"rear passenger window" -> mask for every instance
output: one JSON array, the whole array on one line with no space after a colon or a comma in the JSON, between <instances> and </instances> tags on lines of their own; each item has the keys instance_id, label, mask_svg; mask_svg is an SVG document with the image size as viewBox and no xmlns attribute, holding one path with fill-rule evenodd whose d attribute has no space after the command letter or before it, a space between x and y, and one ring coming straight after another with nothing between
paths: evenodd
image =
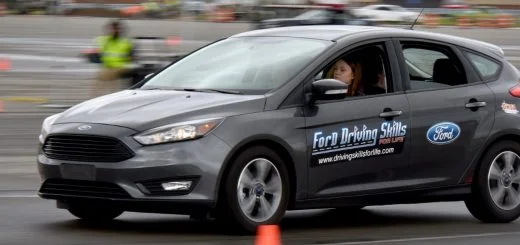
<instances>
[{"instance_id":1,"label":"rear passenger window","mask_svg":"<svg viewBox=\"0 0 520 245\"><path fill-rule=\"evenodd\" d=\"M468 58L475 68L480 74L483 78L485 80L492 79L499 72L500 68L500 64L488 58L486 58L480 55L474 54L476 53L465 52L468 57Z\"/></svg>"},{"instance_id":2,"label":"rear passenger window","mask_svg":"<svg viewBox=\"0 0 520 245\"><path fill-rule=\"evenodd\" d=\"M403 42L402 48L405 61L408 70L410 81L410 90L437 89L448 88L452 86L467 84L467 80L466 73L461 62L453 52L447 47L430 44L418 43L415 42L411 43Z\"/></svg>"}]
</instances>

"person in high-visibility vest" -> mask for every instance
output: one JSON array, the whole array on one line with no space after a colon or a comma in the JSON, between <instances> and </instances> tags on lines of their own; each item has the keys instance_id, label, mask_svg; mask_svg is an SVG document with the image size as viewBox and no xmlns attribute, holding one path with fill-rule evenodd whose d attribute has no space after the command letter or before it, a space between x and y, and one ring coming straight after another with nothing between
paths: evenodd
<instances>
[{"instance_id":1,"label":"person in high-visibility vest","mask_svg":"<svg viewBox=\"0 0 520 245\"><path fill-rule=\"evenodd\" d=\"M100 36L95 39L98 47L102 66L97 78L94 90L94 97L109 93L115 92L124 88L126 85L123 81L123 77L128 73L134 59L134 45L129 38L124 37L124 27L120 21L116 20L108 24L108 28L109 34L104 36Z\"/></svg>"}]
</instances>

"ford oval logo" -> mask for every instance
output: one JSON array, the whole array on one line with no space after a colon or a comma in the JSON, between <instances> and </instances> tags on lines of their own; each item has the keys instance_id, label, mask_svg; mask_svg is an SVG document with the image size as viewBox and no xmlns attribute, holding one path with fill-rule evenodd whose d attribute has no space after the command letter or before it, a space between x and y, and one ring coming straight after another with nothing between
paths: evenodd
<instances>
[{"instance_id":1,"label":"ford oval logo","mask_svg":"<svg viewBox=\"0 0 520 245\"><path fill-rule=\"evenodd\" d=\"M427 134L427 139L433 144L441 145L444 144L448 144L456 140L459 136L461 131L459 126L456 124L449 122L442 122L434 125L428 129Z\"/></svg>"},{"instance_id":2,"label":"ford oval logo","mask_svg":"<svg viewBox=\"0 0 520 245\"><path fill-rule=\"evenodd\" d=\"M81 125L83 126L79 126L78 129L83 131L84 130L88 130L92 128L90 125Z\"/></svg>"}]
</instances>

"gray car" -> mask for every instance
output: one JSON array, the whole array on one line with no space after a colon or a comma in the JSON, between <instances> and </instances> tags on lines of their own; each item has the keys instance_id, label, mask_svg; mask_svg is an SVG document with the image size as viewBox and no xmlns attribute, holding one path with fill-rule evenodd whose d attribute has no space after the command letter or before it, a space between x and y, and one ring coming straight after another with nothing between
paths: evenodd
<instances>
[{"instance_id":1,"label":"gray car","mask_svg":"<svg viewBox=\"0 0 520 245\"><path fill-rule=\"evenodd\" d=\"M397 28L351 26L305 26L267 29L241 33L211 44L193 52L148 77L133 88L89 100L44 120L40 138L38 169L43 181L38 194L43 198L57 200L57 206L82 219L97 221L113 219L125 211L159 213L186 214L198 219L214 219L253 233L258 225L279 223L286 210L321 208L361 209L365 206L442 201L464 201L472 214L482 222L509 222L518 218L520 210L520 115L517 107L520 95L520 72L505 59L503 51L495 45L457 37Z\"/></svg>"}]
</instances>

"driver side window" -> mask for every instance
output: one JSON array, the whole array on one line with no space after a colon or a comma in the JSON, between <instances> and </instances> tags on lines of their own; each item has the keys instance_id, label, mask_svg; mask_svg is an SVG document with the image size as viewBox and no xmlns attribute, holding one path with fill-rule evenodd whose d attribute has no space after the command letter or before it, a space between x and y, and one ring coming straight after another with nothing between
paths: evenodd
<instances>
[{"instance_id":1,"label":"driver side window","mask_svg":"<svg viewBox=\"0 0 520 245\"><path fill-rule=\"evenodd\" d=\"M384 42L373 44L362 46L343 54L338 58L327 64L323 70L316 74L314 80L325 79L335 79L348 84L347 98L354 96L376 95L385 94L393 92L390 68Z\"/></svg>"}]
</instances>

